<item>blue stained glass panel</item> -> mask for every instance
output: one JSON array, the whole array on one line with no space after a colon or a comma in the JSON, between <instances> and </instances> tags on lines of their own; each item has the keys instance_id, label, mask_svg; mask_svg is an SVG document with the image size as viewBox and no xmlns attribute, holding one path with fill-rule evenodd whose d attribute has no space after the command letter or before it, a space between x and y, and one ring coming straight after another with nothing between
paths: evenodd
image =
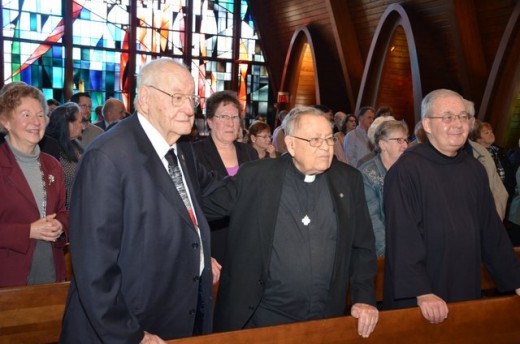
<instances>
[{"instance_id":1,"label":"blue stained glass panel","mask_svg":"<svg viewBox=\"0 0 520 344\"><path fill-rule=\"evenodd\" d=\"M61 46L63 32L72 33L72 76L76 93L80 84L93 95L94 103L102 104L106 98L113 96L119 99L122 94L130 95L133 90L122 89L121 75L134 75L146 61L159 56L169 56L180 59L188 52L192 55L192 72L197 86L196 90L204 96L223 89L240 89L240 99L248 101L247 108L259 111L266 108L269 100L269 83L260 41L246 0L192 0L192 13L191 42L186 41L185 32L187 5L185 0L82 0L73 2L74 14L72 27L64 28L62 2L71 0L1 0L3 21L2 31L4 51L4 74L7 82L21 80L40 85L45 94L62 101L65 86L65 49ZM130 23L129 8L136 4L139 24L135 29L137 56L129 56L124 44ZM240 37L236 37L234 22L235 15L240 16ZM136 71L125 70L128 59L135 59ZM240 52L233 52L234 42L239 39ZM233 13L238 1L240 13ZM233 75L238 75L238 79L232 80ZM234 61L238 55L240 62Z\"/></svg>"}]
</instances>

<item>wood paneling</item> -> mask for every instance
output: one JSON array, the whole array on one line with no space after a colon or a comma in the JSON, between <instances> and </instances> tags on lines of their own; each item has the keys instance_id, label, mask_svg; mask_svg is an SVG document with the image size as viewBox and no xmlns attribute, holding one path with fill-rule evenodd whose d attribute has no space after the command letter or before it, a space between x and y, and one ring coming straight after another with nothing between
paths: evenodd
<instances>
[{"instance_id":1,"label":"wood paneling","mask_svg":"<svg viewBox=\"0 0 520 344\"><path fill-rule=\"evenodd\" d=\"M315 78L316 72L314 68L314 61L311 49L308 43L304 44L298 72L298 81L295 89L290 91L295 95L294 102L290 102L292 106L311 105L316 104L316 82Z\"/></svg>"},{"instance_id":2,"label":"wood paneling","mask_svg":"<svg viewBox=\"0 0 520 344\"><path fill-rule=\"evenodd\" d=\"M395 32L387 51L378 94L376 107L384 105L389 105L393 108L394 117L398 120L404 119L408 125L411 134L415 121L413 98L412 81L409 50L404 31L402 27L398 27Z\"/></svg>"},{"instance_id":3,"label":"wood paneling","mask_svg":"<svg viewBox=\"0 0 520 344\"><path fill-rule=\"evenodd\" d=\"M294 34L301 26L308 26L312 32L316 56L317 90L319 100L335 110L355 111L356 102L362 93L360 82L377 27L387 7L397 2L404 7L413 27L420 72L420 83L423 95L436 88L450 88L475 102L478 112L481 103L485 87L507 24L518 0L404 0L400 1L386 0L264 0L249 2L260 35L275 90L280 87L287 51ZM384 75L372 82L379 82L375 107L394 97L393 107L407 116L413 106L409 104L412 100L408 97L396 99L396 92L391 85L402 85L406 88L410 84L409 75L399 62L395 67L388 61L384 66ZM488 121L494 116L510 118L514 100L510 97L506 100L508 109L486 114ZM508 124L501 124L502 131L497 134L497 141L504 139ZM396 42L396 49L404 51Z\"/></svg>"}]
</instances>

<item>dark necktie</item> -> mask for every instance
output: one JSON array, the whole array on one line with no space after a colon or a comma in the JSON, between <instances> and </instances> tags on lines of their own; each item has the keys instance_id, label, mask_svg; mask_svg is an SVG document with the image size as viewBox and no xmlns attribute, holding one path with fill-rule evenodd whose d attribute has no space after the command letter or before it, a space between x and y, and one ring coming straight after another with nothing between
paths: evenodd
<instances>
[{"instance_id":1,"label":"dark necktie","mask_svg":"<svg viewBox=\"0 0 520 344\"><path fill-rule=\"evenodd\" d=\"M185 205L193 224L197 227L197 222L194 214L183 180L177 157L173 149L170 149L165 157L168 163L168 172L173 181L175 186Z\"/></svg>"}]
</instances>

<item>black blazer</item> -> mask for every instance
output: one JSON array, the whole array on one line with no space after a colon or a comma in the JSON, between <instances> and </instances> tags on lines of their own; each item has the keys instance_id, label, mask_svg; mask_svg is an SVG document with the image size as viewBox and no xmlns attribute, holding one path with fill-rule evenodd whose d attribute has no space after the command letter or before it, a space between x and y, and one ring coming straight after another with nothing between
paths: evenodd
<instances>
[{"instance_id":1,"label":"black blazer","mask_svg":"<svg viewBox=\"0 0 520 344\"><path fill-rule=\"evenodd\" d=\"M215 309L214 326L216 331L238 330L244 327L260 303L268 277L274 234L284 178L292 158L288 153L278 158L261 160L243 165L236 176L225 186L203 199L203 206L208 218L230 215L230 224L227 245L227 253L222 270ZM338 227L334 266L325 313L326 317L340 316L344 314L347 297L347 291L350 284L353 303L364 303L375 305L375 294L374 283L377 267L373 231L365 197L361 172L352 167L334 160L326 175L337 219Z\"/></svg>"},{"instance_id":2,"label":"black blazer","mask_svg":"<svg viewBox=\"0 0 520 344\"><path fill-rule=\"evenodd\" d=\"M198 160L205 166L207 170L214 172L220 180L228 176L225 166L219 154L213 139L211 136L203 140L193 143L194 150ZM227 228L229 224L229 218L224 218L216 220L210 221L211 233L211 248L212 256L221 264L224 260L226 249L226 243L228 232ZM239 166L247 162L258 159L258 153L253 147L247 144L235 141L234 144L236 150Z\"/></svg>"},{"instance_id":3,"label":"black blazer","mask_svg":"<svg viewBox=\"0 0 520 344\"><path fill-rule=\"evenodd\" d=\"M224 164L220 157L214 141L210 135L208 138L193 143L193 148L198 159L208 170L215 171L220 179L221 179L229 175L228 174ZM254 148L247 144L235 141L234 144L237 154L238 164L241 165L246 162L258 159L258 154Z\"/></svg>"},{"instance_id":4,"label":"black blazer","mask_svg":"<svg viewBox=\"0 0 520 344\"><path fill-rule=\"evenodd\" d=\"M211 183L204 168L196 160L190 146L178 144L178 157L184 171L198 221L204 253L204 269L199 279L200 241L184 205L169 175L140 124L137 116L131 116L120 123L89 146L79 165L71 199L71 252L74 271L64 316L60 343L139 343L146 331L167 339L192 336L196 313L200 311L200 323L203 333L210 333L212 325L212 280L210 256L209 227L200 206L201 194Z\"/></svg>"}]
</instances>

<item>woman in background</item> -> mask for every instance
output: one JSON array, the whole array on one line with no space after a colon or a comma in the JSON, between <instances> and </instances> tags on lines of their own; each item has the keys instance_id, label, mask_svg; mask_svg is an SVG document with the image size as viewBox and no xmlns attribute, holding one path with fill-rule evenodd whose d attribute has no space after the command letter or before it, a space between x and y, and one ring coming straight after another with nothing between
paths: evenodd
<instances>
[{"instance_id":1,"label":"woman in background","mask_svg":"<svg viewBox=\"0 0 520 344\"><path fill-rule=\"evenodd\" d=\"M269 158L277 158L277 153L274 146L271 141L271 131L269 126L266 122L257 121L249 127L249 133L250 137L249 141L254 149L256 150L260 159Z\"/></svg>"},{"instance_id":2,"label":"woman in background","mask_svg":"<svg viewBox=\"0 0 520 344\"><path fill-rule=\"evenodd\" d=\"M69 209L71 192L77 165L83 151L76 139L81 136L82 128L82 117L80 111L80 107L75 103L69 102L59 106L51 112L49 124L46 129L46 134L58 141L60 148L60 153L59 160L64 170L66 191L67 195L67 209Z\"/></svg>"},{"instance_id":3,"label":"woman in background","mask_svg":"<svg viewBox=\"0 0 520 344\"><path fill-rule=\"evenodd\" d=\"M505 150L495 144L495 138L491 124L487 122L483 122L479 120L475 120L475 124L471 133L471 139L485 147L491 155L495 163L497 172L511 197L515 191L515 182L514 173L517 171L512 171Z\"/></svg>"},{"instance_id":4,"label":"woman in background","mask_svg":"<svg viewBox=\"0 0 520 344\"><path fill-rule=\"evenodd\" d=\"M349 132L357 127L357 119L355 115L353 114L348 114L345 120L344 127L344 133L345 135Z\"/></svg>"},{"instance_id":5,"label":"woman in background","mask_svg":"<svg viewBox=\"0 0 520 344\"><path fill-rule=\"evenodd\" d=\"M385 221L383 199L383 193L384 179L388 170L408 147L408 126L402 122L394 120L388 120L383 122L375 129L374 138L374 148L375 156L361 165L359 168L363 175L365 194L374 232L376 243L376 254L383 257L385 253Z\"/></svg>"},{"instance_id":6,"label":"woman in background","mask_svg":"<svg viewBox=\"0 0 520 344\"><path fill-rule=\"evenodd\" d=\"M230 176L234 176L238 171L240 165L246 162L253 160L258 159L258 155L256 151L251 145L237 141L238 136L241 129L241 121L240 114L241 106L236 94L230 91L221 91L213 94L206 100L206 115L208 126L210 129L210 136L206 139L197 141L193 145L194 150L198 160L205 166L208 171L212 171L221 179ZM226 249L226 242L227 230L229 219L224 219L210 222L211 231L211 249L212 257L222 263Z\"/></svg>"},{"instance_id":7,"label":"woman in background","mask_svg":"<svg viewBox=\"0 0 520 344\"><path fill-rule=\"evenodd\" d=\"M0 147L0 195L9 196L9 201L0 201L0 287L16 286L64 281L66 277L64 254L63 250L67 242L68 214L65 205L66 201L63 170L59 163L49 155L40 152L38 142L43 138L47 121L47 105L43 94L35 87L20 83L10 86L5 86L0 95L0 129L6 133L5 141Z\"/></svg>"}]
</instances>

